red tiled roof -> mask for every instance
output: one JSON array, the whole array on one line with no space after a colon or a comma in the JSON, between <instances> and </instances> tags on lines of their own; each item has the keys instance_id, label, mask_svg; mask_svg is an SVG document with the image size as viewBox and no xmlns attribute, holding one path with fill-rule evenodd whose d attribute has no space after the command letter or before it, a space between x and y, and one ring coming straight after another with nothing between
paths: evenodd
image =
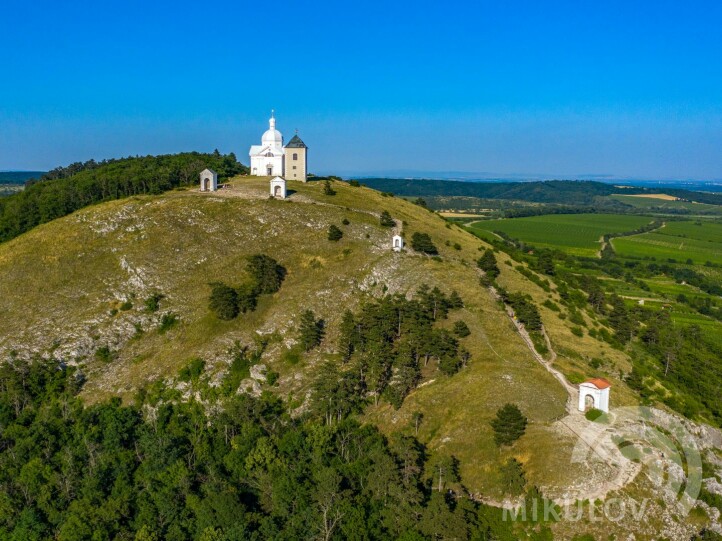
<instances>
[{"instance_id":1,"label":"red tiled roof","mask_svg":"<svg viewBox=\"0 0 722 541\"><path fill-rule=\"evenodd\" d=\"M590 378L583 382L584 383L589 383L593 385L599 389L605 389L611 387L611 383L607 380L603 378Z\"/></svg>"}]
</instances>

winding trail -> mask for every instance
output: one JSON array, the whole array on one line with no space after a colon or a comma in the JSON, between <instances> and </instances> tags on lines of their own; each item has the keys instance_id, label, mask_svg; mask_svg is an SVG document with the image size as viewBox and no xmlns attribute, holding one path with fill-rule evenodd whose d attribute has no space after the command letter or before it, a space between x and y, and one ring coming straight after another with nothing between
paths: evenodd
<instances>
[{"instance_id":1,"label":"winding trail","mask_svg":"<svg viewBox=\"0 0 722 541\"><path fill-rule=\"evenodd\" d=\"M557 505L571 505L580 500L590 500L601 499L611 492L621 489L634 480L641 470L642 466L633 462L624 456L612 438L613 432L608 425L590 422L577 407L579 395L578 387L571 384L561 372L552 365L558 357L544 328L541 331L550 354L548 359L538 352L528 332L522 323L516 319L512 308L504 303L505 313L536 360L551 374L555 377L567 392L566 415L552 423L573 435L577 442L573 454L577 454L580 447L584 450L584 462L589 454L594 455L596 459L614 468L615 474L608 479L604 479L589 487L576 487L566 492L565 497L553 499ZM520 506L521 499L514 500L508 499L499 501L477 494L473 498L491 506L510 509ZM489 286L488 290L492 298L497 301L503 301L494 286ZM614 421L614 413L610 412L610 416Z\"/></svg>"}]
</instances>

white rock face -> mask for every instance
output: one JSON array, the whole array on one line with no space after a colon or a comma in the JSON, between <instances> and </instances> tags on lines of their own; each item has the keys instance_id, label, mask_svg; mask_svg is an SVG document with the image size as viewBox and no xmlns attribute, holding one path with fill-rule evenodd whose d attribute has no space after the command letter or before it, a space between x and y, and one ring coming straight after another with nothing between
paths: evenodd
<instances>
[{"instance_id":1,"label":"white rock face","mask_svg":"<svg viewBox=\"0 0 722 541\"><path fill-rule=\"evenodd\" d=\"M250 376L253 380L261 382L265 382L267 380L266 371L267 373L267 368L265 364L257 364L250 367Z\"/></svg>"}]
</instances>

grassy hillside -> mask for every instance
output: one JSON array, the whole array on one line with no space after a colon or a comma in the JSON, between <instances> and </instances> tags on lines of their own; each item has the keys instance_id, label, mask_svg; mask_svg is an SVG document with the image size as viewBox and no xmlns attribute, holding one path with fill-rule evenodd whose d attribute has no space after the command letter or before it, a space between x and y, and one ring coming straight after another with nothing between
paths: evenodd
<instances>
[{"instance_id":1,"label":"grassy hillside","mask_svg":"<svg viewBox=\"0 0 722 541\"><path fill-rule=\"evenodd\" d=\"M279 377L277 383L259 387L281 396L298 414L308 407L313 383L324 360L342 366L337 344L342 313L347 309L357 312L364 302L394 292L411 297L422 284L459 293L465 304L438 325L449 329L462 319L472 332L459 342L471 353L469 365L449 377L432 364L424 368L422 381L397 410L384 400L367 408L363 417L386 433L416 434L414 419L420 417L417 436L433 451L458 458L462 484L470 492L492 500L506 497L500 466L513 456L523 463L528 482L555 496L584 493L585 484L608 477L610 465L571 462L576 434L559 421L564 417L568 391L534 356L503 309L481 282L475 261L488 245L468 232L415 204L365 188L334 182L335 195L325 195L322 183L290 184L291 196L287 201L268 200L268 179L235 179L229 187L208 195L189 188L107 202L40 226L0 246L0 351L3 357L44 357L78 365L87 378L81 397L90 404L115 396L131 401L136 391L162 380L186 394L193 391L174 380L191 359L204 359L209 380L217 385L229 370L234 343L251 346L262 337L268 344L259 361ZM560 355L553 364L573 381L596 375L612 380L615 406L635 404L638 398L621 380L632 369L628 352L574 331L578 325L554 307L561 304L560 291L532 269L500 252L497 256L501 273L496 282L508 290L527 294L537 303L552 349ZM209 282L222 281L236 286L247 280L246 258L259 253L270 255L288 270L279 292L261 297L257 309L228 322L215 318L208 308ZM503 403L514 402L529 419L527 433L512 447L500 449L494 444L490 422ZM286 352L296 344L300 314L309 308L326 322L326 335L320 348L296 358ZM379 214L387 209L408 241L416 231L430 234L440 257L431 257L409 250L396 254L389 249L394 228L380 226ZM344 231L341 241L329 242L326 233L331 223ZM602 328L606 324L589 311L582 316L589 327ZM158 312L147 311L146 300L160 297ZM614 525L619 535L630 525Z\"/></svg>"}]
</instances>

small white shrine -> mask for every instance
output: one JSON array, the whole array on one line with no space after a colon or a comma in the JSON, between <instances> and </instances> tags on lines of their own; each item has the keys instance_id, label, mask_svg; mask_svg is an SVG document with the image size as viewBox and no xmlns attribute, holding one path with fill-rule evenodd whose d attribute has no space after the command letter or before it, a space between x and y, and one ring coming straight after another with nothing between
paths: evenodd
<instances>
[{"instance_id":1,"label":"small white shrine","mask_svg":"<svg viewBox=\"0 0 722 541\"><path fill-rule=\"evenodd\" d=\"M200 173L200 192L217 191L217 180L218 176L216 172L207 168Z\"/></svg>"},{"instance_id":2,"label":"small white shrine","mask_svg":"<svg viewBox=\"0 0 722 541\"><path fill-rule=\"evenodd\" d=\"M392 247L393 251L398 252L402 251L404 247L404 238L399 235L394 235L392 238Z\"/></svg>"},{"instance_id":3,"label":"small white shrine","mask_svg":"<svg viewBox=\"0 0 722 541\"><path fill-rule=\"evenodd\" d=\"M278 199L285 199L287 195L286 186L286 181L283 177L275 176L270 182L270 193L271 197Z\"/></svg>"},{"instance_id":4,"label":"small white shrine","mask_svg":"<svg viewBox=\"0 0 722 541\"><path fill-rule=\"evenodd\" d=\"M611 386L610 382L603 378L592 378L585 381L579 385L579 398L578 409L583 412L589 409L594 408L607 413L609 412L609 399Z\"/></svg>"}]
</instances>

